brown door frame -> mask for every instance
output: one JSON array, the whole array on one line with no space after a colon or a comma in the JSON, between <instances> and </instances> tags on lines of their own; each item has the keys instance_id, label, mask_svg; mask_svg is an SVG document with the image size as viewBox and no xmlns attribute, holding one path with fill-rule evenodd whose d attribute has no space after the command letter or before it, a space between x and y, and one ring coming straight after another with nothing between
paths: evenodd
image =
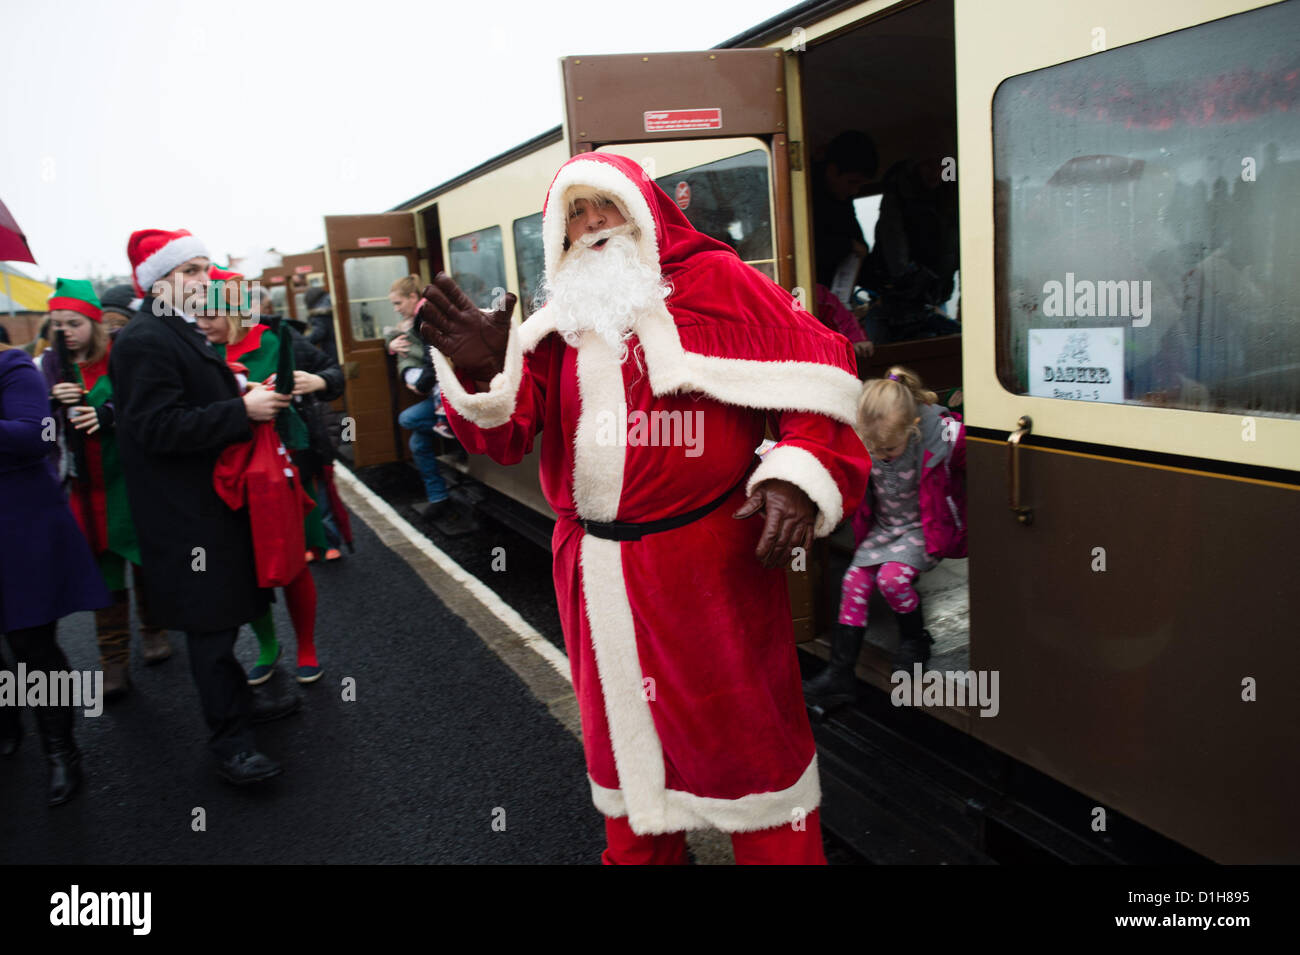
<instances>
[{"instance_id":1,"label":"brown door frame","mask_svg":"<svg viewBox=\"0 0 1300 955\"><path fill-rule=\"evenodd\" d=\"M336 338L344 371L348 408L357 429L353 436L354 466L361 467L398 460L402 457L400 430L396 423L396 398L395 384L382 337L357 341L354 337L350 317L350 297L343 264L350 259L404 255L409 273L419 273L419 247L414 213L401 212L370 215L325 216L327 276L335 309ZM362 442L359 415L377 410L373 402L361 402L356 383L367 373L378 376L381 366L384 370L387 416L392 426L373 429L373 436ZM388 244L377 244L377 240L386 240Z\"/></svg>"}]
</instances>

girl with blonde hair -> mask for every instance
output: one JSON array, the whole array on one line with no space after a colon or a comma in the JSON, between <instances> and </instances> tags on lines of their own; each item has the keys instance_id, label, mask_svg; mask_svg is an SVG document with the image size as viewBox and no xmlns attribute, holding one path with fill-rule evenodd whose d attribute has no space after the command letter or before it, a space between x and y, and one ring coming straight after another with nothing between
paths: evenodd
<instances>
[{"instance_id":1,"label":"girl with blonde hair","mask_svg":"<svg viewBox=\"0 0 1300 955\"><path fill-rule=\"evenodd\" d=\"M920 598L912 585L920 573L936 567L941 558L966 556L964 429L959 420L937 402L937 398L910 369L894 365L884 378L865 382L859 402L857 430L872 458L868 489L854 518L856 550L843 580L840 612L832 637L832 658L825 671L803 685L808 703L826 708L852 701L856 694L855 667L866 630L870 597L877 586L897 618L901 643L893 660L895 669L907 671L928 661L933 640L923 627Z\"/></svg>"}]
</instances>

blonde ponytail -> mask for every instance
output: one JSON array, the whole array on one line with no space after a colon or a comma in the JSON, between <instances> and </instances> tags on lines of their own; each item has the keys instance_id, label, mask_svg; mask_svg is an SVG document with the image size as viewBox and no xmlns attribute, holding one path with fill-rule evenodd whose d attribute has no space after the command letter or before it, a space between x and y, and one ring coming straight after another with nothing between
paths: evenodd
<instances>
[{"instance_id":1,"label":"blonde ponytail","mask_svg":"<svg viewBox=\"0 0 1300 955\"><path fill-rule=\"evenodd\" d=\"M903 366L892 366L884 378L873 379L865 383L858 403L857 432L868 447L891 443L886 438L912 433L919 436L919 429L915 423L918 413L918 404L932 405L937 403L937 395L932 391L925 389L919 375Z\"/></svg>"},{"instance_id":2,"label":"blonde ponytail","mask_svg":"<svg viewBox=\"0 0 1300 955\"><path fill-rule=\"evenodd\" d=\"M390 289L390 293L397 293L403 296L419 296L422 290L419 275L411 274L398 279L393 283Z\"/></svg>"}]
</instances>

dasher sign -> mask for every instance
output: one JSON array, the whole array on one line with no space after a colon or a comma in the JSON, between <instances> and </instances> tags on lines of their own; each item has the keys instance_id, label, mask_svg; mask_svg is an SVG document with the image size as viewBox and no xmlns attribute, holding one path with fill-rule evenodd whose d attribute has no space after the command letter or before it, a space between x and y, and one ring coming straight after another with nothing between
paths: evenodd
<instances>
[{"instance_id":1,"label":"dasher sign","mask_svg":"<svg viewBox=\"0 0 1300 955\"><path fill-rule=\"evenodd\" d=\"M1029 394L1033 396L1077 400L1122 403L1124 399L1124 327L1115 328L1053 329L1031 329L1028 333Z\"/></svg>"}]
</instances>

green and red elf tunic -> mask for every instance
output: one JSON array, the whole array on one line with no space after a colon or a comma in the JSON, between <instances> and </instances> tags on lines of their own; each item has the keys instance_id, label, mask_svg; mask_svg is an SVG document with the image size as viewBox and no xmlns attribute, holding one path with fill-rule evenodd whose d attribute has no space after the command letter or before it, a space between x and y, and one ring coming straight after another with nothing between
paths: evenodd
<instances>
[{"instance_id":1,"label":"green and red elf tunic","mask_svg":"<svg viewBox=\"0 0 1300 955\"><path fill-rule=\"evenodd\" d=\"M83 403L95 409L101 426L93 435L80 432L87 474L67 477L71 510L97 558L105 584L112 591L126 588L123 558L139 566L141 560L136 533L127 499L125 482L119 460L114 424L112 384L108 372L111 341L106 343L103 355L92 361L75 365L71 371L86 393ZM90 282L59 278L49 304L50 310L72 310L96 322L101 321L100 304ZM51 347L41 354L41 367L48 388L62 381L65 377L57 350ZM65 454L67 436L71 427L66 412L69 406L58 403L62 412L54 417L60 434L55 455Z\"/></svg>"},{"instance_id":2,"label":"green and red elf tunic","mask_svg":"<svg viewBox=\"0 0 1300 955\"><path fill-rule=\"evenodd\" d=\"M228 363L237 362L245 366L249 383L262 382L275 375L281 367L282 356L291 377L293 370L293 353L287 327L281 335L280 329L260 324L247 330L244 336L233 345L215 346ZM294 407L288 407L276 419L277 430L286 448L293 452L309 446L309 435L305 424ZM323 527L320 504L320 492L315 481L304 479L304 486L317 506L304 518L304 530L307 547L324 549L328 546Z\"/></svg>"}]
</instances>

